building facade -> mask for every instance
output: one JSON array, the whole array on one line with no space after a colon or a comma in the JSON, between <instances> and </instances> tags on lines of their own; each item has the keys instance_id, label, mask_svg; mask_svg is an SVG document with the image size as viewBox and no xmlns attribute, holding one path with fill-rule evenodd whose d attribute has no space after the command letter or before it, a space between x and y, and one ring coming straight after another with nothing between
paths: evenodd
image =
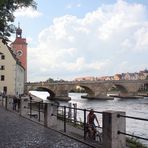
<instances>
[{"instance_id":1,"label":"building facade","mask_svg":"<svg viewBox=\"0 0 148 148\"><path fill-rule=\"evenodd\" d=\"M1 38L0 40L0 92L5 94L8 95L16 95L23 94L24 92L25 74L25 70L23 66L22 66L20 62L16 57L16 56L11 49L6 43L5 44Z\"/></svg>"}]
</instances>

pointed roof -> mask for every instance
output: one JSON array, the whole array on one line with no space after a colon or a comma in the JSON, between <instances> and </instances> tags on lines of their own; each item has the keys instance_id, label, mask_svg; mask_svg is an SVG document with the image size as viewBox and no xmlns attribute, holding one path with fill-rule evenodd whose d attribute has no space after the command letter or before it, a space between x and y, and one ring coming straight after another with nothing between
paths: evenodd
<instances>
[{"instance_id":1,"label":"pointed roof","mask_svg":"<svg viewBox=\"0 0 148 148\"><path fill-rule=\"evenodd\" d=\"M16 38L22 38L22 29L20 27L20 23L18 23L18 28L16 30Z\"/></svg>"}]
</instances>

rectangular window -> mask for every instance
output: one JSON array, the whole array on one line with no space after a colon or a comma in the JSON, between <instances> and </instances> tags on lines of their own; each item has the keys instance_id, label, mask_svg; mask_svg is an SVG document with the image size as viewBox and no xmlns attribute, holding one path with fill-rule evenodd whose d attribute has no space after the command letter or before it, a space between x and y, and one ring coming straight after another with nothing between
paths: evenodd
<instances>
[{"instance_id":1,"label":"rectangular window","mask_svg":"<svg viewBox=\"0 0 148 148\"><path fill-rule=\"evenodd\" d=\"M1 55L1 59L4 60L5 59L5 55Z\"/></svg>"},{"instance_id":2,"label":"rectangular window","mask_svg":"<svg viewBox=\"0 0 148 148\"><path fill-rule=\"evenodd\" d=\"M1 81L4 81L5 80L5 76L3 75L1 75Z\"/></svg>"},{"instance_id":3,"label":"rectangular window","mask_svg":"<svg viewBox=\"0 0 148 148\"><path fill-rule=\"evenodd\" d=\"M0 70L4 70L5 69L4 65L1 65L0 68Z\"/></svg>"}]
</instances>

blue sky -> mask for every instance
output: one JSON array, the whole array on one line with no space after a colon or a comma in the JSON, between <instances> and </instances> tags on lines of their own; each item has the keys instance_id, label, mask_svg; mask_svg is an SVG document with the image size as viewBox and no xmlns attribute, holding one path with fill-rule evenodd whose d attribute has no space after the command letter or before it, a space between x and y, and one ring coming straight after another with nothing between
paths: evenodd
<instances>
[{"instance_id":1,"label":"blue sky","mask_svg":"<svg viewBox=\"0 0 148 148\"><path fill-rule=\"evenodd\" d=\"M117 73L130 72L137 72L146 68L148 68L148 57L147 59L148 51L148 1L146 0L88 0L36 0L38 7L36 11L31 8L24 8L15 12L16 19L15 22L16 26L20 21L20 25L23 30L23 37L27 38L28 46L28 81L43 81L49 78L57 79L72 80L77 77L90 76L94 76L96 77L108 75L113 75ZM15 39L12 36L12 41Z\"/></svg>"}]
</instances>

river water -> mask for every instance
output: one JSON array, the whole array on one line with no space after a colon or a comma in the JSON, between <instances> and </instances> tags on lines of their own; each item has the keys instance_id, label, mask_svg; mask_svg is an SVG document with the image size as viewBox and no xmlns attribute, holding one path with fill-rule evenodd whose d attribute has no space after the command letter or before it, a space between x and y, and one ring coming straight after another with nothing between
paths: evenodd
<instances>
[{"instance_id":1,"label":"river water","mask_svg":"<svg viewBox=\"0 0 148 148\"><path fill-rule=\"evenodd\" d=\"M143 118L148 119L148 98L146 97L142 99L124 99L114 98L114 100L104 100L106 101L100 100L93 100L81 98L82 95L86 95L87 94L77 93L69 93L70 98L71 96L71 101L68 101L72 103L77 103L77 107L79 108L88 109L92 108L97 111L113 110L118 111L125 111L127 116L131 116ZM143 137L148 139L148 121L135 120L133 119L126 118L126 132L134 135ZM46 99L49 94L46 92L34 92L36 91L32 92L31 93L43 99L43 100L47 100ZM68 102L60 102L61 105L68 105ZM146 144L148 147L148 141L142 140L142 143ZM100 123L102 120L102 119L99 114L98 116ZM81 116L81 113L78 115ZM101 124L102 126L102 123Z\"/></svg>"}]
</instances>

